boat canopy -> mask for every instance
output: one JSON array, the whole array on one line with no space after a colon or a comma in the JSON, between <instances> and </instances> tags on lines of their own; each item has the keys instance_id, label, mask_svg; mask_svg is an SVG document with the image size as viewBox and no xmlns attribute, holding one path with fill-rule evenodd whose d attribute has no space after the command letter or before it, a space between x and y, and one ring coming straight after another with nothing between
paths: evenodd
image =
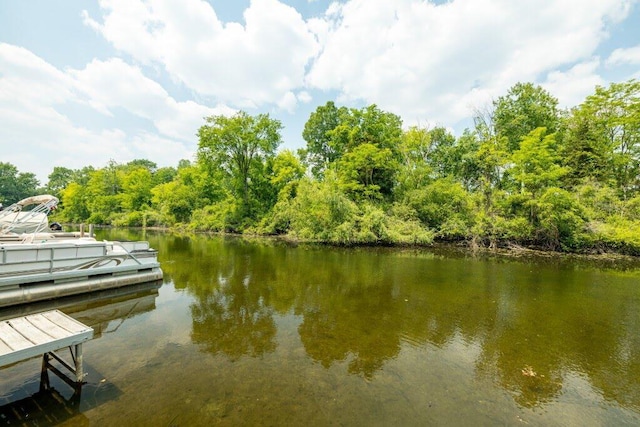
<instances>
[{"instance_id":1,"label":"boat canopy","mask_svg":"<svg viewBox=\"0 0 640 427\"><path fill-rule=\"evenodd\" d=\"M0 212L0 235L7 234L35 233L43 231L48 228L48 215L57 205L59 200L55 196L49 195L39 195L26 198L15 203L1 211ZM33 205L38 205L29 211L23 211L24 208Z\"/></svg>"}]
</instances>

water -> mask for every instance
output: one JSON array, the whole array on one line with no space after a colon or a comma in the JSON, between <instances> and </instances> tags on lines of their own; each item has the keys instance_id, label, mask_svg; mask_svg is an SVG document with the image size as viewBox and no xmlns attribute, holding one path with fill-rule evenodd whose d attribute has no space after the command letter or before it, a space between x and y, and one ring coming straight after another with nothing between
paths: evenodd
<instances>
[{"instance_id":1,"label":"water","mask_svg":"<svg viewBox=\"0 0 640 427\"><path fill-rule=\"evenodd\" d=\"M451 251L400 249L343 249L288 245L272 241L198 236L184 237L148 233L143 237L159 250L165 276L163 285L145 285L95 301L84 298L64 302L62 310L97 329L95 338L84 345L85 367L89 374L78 405L69 404L39 424L63 422L67 425L404 425L639 425L640 413L640 262L596 263L572 258L511 259L473 256ZM40 360L34 359L0 370L0 404L5 412L28 401L38 391ZM73 400L70 388L53 377L52 384L63 399ZM141 238L133 232L102 231L98 237Z\"/></svg>"}]
</instances>

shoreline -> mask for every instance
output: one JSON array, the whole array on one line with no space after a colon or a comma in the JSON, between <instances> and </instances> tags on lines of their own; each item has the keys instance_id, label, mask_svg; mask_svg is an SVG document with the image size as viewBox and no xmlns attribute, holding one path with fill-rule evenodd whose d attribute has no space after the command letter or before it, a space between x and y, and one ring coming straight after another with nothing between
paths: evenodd
<instances>
[{"instance_id":1,"label":"shoreline","mask_svg":"<svg viewBox=\"0 0 640 427\"><path fill-rule=\"evenodd\" d=\"M513 259L546 259L550 260L571 259L587 260L597 262L609 262L640 263L640 257L611 249L602 248L582 251L558 251L543 249L533 246L526 246L511 242L502 242L496 247L492 247L474 244L468 240L449 241L443 240L436 240L430 244L359 243L347 244L338 244L330 242L301 239L285 235L274 235L248 234L204 231L190 231L169 227L119 227L108 225L95 225L97 229L142 230L180 235L188 234L218 236L242 239L256 239L268 241L273 241L295 246L301 245L324 246L347 249L370 248L383 248L403 250L411 250L430 249L438 251L453 252L466 256L481 257L497 257ZM74 227L78 224L68 224Z\"/></svg>"}]
</instances>

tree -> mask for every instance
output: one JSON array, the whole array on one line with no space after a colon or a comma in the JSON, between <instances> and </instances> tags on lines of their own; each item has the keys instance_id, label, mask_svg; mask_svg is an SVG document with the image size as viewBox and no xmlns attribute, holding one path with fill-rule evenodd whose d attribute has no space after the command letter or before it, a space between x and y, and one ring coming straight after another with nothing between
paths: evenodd
<instances>
[{"instance_id":1,"label":"tree","mask_svg":"<svg viewBox=\"0 0 640 427\"><path fill-rule=\"evenodd\" d=\"M304 176L305 169L297 156L291 150L284 150L279 153L269 162L268 169L270 170L269 181L276 191L278 192L291 182L299 180Z\"/></svg>"},{"instance_id":2,"label":"tree","mask_svg":"<svg viewBox=\"0 0 640 427\"><path fill-rule=\"evenodd\" d=\"M613 83L607 88L597 86L595 94L589 96L583 104L579 107L580 113L585 115L594 125L599 135L609 147L611 158L610 166L613 172L623 198L627 199L640 189L639 175L640 171L640 81L632 80L622 83Z\"/></svg>"},{"instance_id":3,"label":"tree","mask_svg":"<svg viewBox=\"0 0 640 427\"><path fill-rule=\"evenodd\" d=\"M560 119L558 108L558 101L544 89L531 83L516 83L505 96L500 97L493 102L494 109L493 118L496 131L499 135L507 138L508 142L507 148L511 152L517 150L521 139L536 128L545 127L549 133L554 133L559 129Z\"/></svg>"},{"instance_id":4,"label":"tree","mask_svg":"<svg viewBox=\"0 0 640 427\"><path fill-rule=\"evenodd\" d=\"M275 151L281 142L280 131L282 127L280 121L272 119L266 113L253 117L242 111L231 117L220 115L206 118L206 124L201 127L198 132L199 139L198 156L199 161L204 162L210 170L217 168L221 169L226 176L231 193L241 199L241 213L245 216L250 217L253 210L251 196L252 180L259 179L265 161L275 155Z\"/></svg>"},{"instance_id":5,"label":"tree","mask_svg":"<svg viewBox=\"0 0 640 427\"><path fill-rule=\"evenodd\" d=\"M476 119L476 126L473 133L468 133L464 136L469 140L469 145L474 146L478 143L478 149L471 156L470 162L473 166L473 171L477 177L477 186L483 194L485 213L490 214L494 200L493 199L494 191L500 187L508 159L507 146L507 139L496 134L492 125L488 122L484 120Z\"/></svg>"},{"instance_id":6,"label":"tree","mask_svg":"<svg viewBox=\"0 0 640 427\"><path fill-rule=\"evenodd\" d=\"M338 159L342 153L343 148L335 145L332 139L331 132L340 124L341 120L348 112L345 107L337 108L333 102L329 101L326 105L318 107L310 116L305 125L302 135L307 144L306 149L301 150L301 156L311 167L311 171L315 177L321 177L324 171L328 165Z\"/></svg>"},{"instance_id":7,"label":"tree","mask_svg":"<svg viewBox=\"0 0 640 427\"><path fill-rule=\"evenodd\" d=\"M560 158L557 153L555 134L548 134L545 128L539 128L530 132L522 141L519 148L512 156L513 166L511 174L519 186L521 192L529 191L535 198L539 195L541 190L547 187L558 185L560 179L567 173L567 169L559 165Z\"/></svg>"},{"instance_id":8,"label":"tree","mask_svg":"<svg viewBox=\"0 0 640 427\"><path fill-rule=\"evenodd\" d=\"M89 222L99 224L109 224L115 215L122 212L122 199L121 195L123 172L114 161L110 161L107 167L92 172L87 183L83 188L82 192L86 201L86 205L90 213Z\"/></svg>"},{"instance_id":9,"label":"tree","mask_svg":"<svg viewBox=\"0 0 640 427\"><path fill-rule=\"evenodd\" d=\"M431 136L428 129L413 126L409 128L403 135L402 141L400 146L401 160L398 172L398 186L395 193L397 198L401 198L407 192L427 185L431 179L433 171L431 167L428 163L428 159L431 149Z\"/></svg>"},{"instance_id":10,"label":"tree","mask_svg":"<svg viewBox=\"0 0 640 427\"><path fill-rule=\"evenodd\" d=\"M16 167L10 163L0 162L0 202L6 205L11 204L36 194L39 183L34 173L20 173Z\"/></svg>"},{"instance_id":11,"label":"tree","mask_svg":"<svg viewBox=\"0 0 640 427\"><path fill-rule=\"evenodd\" d=\"M186 162L178 170L174 180L157 185L151 189L152 197L152 205L158 210L163 221L171 225L178 223L189 223L193 210L202 208L220 197L219 184L209 179L208 173L198 165L192 165Z\"/></svg>"},{"instance_id":12,"label":"tree","mask_svg":"<svg viewBox=\"0 0 640 427\"><path fill-rule=\"evenodd\" d=\"M386 148L381 148L369 143L365 143L358 146L343 156L337 164L338 172L345 190L350 193L372 199L379 199L383 196L390 197L392 193L397 166L390 149Z\"/></svg>"},{"instance_id":13,"label":"tree","mask_svg":"<svg viewBox=\"0 0 640 427\"><path fill-rule=\"evenodd\" d=\"M64 167L55 166L53 170L48 176L48 182L46 186L46 191L53 195L58 196L61 190L63 189L73 180L74 170Z\"/></svg>"},{"instance_id":14,"label":"tree","mask_svg":"<svg viewBox=\"0 0 640 427\"><path fill-rule=\"evenodd\" d=\"M153 174L153 186L157 185L170 182L176 177L177 172L175 168L171 167L163 167L156 170Z\"/></svg>"},{"instance_id":15,"label":"tree","mask_svg":"<svg viewBox=\"0 0 640 427\"><path fill-rule=\"evenodd\" d=\"M568 168L568 180L570 185L575 185L588 178L593 179L601 183L607 183L613 176L613 150L604 133L599 130L596 121L582 109L573 109L571 117L567 118L566 129L562 149L563 164Z\"/></svg>"},{"instance_id":16,"label":"tree","mask_svg":"<svg viewBox=\"0 0 640 427\"><path fill-rule=\"evenodd\" d=\"M134 168L142 167L146 169L150 172L153 173L157 171L158 167L156 163L152 161L145 159L134 159L126 164L125 167L136 169Z\"/></svg>"},{"instance_id":17,"label":"tree","mask_svg":"<svg viewBox=\"0 0 640 427\"><path fill-rule=\"evenodd\" d=\"M360 145L365 144L370 144L375 146L380 149L388 149L392 153L393 157L399 160L401 140L403 135L402 126L402 121L399 116L392 113L382 111L374 104L362 109L352 109L340 115L340 124L335 128L329 132L332 146L337 148L339 155L353 150Z\"/></svg>"},{"instance_id":18,"label":"tree","mask_svg":"<svg viewBox=\"0 0 640 427\"><path fill-rule=\"evenodd\" d=\"M91 214L87 205L87 195L82 186L76 182L70 182L65 188L60 191L63 208L59 215L63 220L75 223L81 223L87 220Z\"/></svg>"},{"instance_id":19,"label":"tree","mask_svg":"<svg viewBox=\"0 0 640 427\"><path fill-rule=\"evenodd\" d=\"M142 210L150 205L152 196L151 190L153 185L152 173L145 166L137 166L133 168L129 165L126 167L130 170L124 172L122 179L122 205L125 210L130 211L137 211Z\"/></svg>"},{"instance_id":20,"label":"tree","mask_svg":"<svg viewBox=\"0 0 640 427\"><path fill-rule=\"evenodd\" d=\"M333 102L329 102L324 106L319 107L310 117L305 126L303 136L307 143L307 148L301 151L302 156L312 167L312 173L317 177L321 177L328 166L338 161L346 154L363 144L371 144L380 149L388 149L396 160L400 160L400 147L403 133L401 119L397 115L380 110L375 104L362 109L348 109L344 107L336 108Z\"/></svg>"}]
</instances>

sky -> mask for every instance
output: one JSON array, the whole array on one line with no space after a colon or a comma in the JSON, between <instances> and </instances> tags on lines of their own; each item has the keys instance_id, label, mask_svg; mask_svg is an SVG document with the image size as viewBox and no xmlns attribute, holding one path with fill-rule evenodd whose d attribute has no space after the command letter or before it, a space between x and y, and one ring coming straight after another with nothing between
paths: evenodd
<instances>
[{"instance_id":1,"label":"sky","mask_svg":"<svg viewBox=\"0 0 640 427\"><path fill-rule=\"evenodd\" d=\"M176 166L181 159L193 160L198 144L197 131L208 115L232 115L241 109L252 115L266 113L283 124L281 150L304 148L302 130L312 111L329 101L354 109L373 104L402 118L404 126L445 126L457 135L470 125L474 111L485 109L517 82L532 82L546 88L566 109L578 105L598 86L640 77L640 0L257 0L0 0L0 162L12 163L21 172L33 172L43 186L55 165L76 169L90 165L100 169L112 160L122 164L135 159L148 159L160 166Z\"/></svg>"}]
</instances>

